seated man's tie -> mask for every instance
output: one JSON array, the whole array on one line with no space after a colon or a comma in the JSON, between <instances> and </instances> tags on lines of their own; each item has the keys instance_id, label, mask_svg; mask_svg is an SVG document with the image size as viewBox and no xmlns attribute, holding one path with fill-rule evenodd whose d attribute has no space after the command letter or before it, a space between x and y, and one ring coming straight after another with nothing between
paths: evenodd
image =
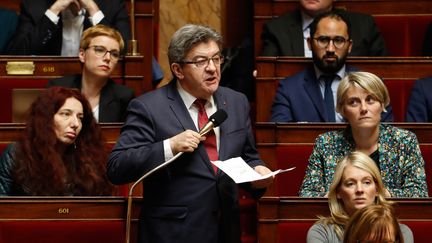
<instances>
[{"instance_id":1,"label":"seated man's tie","mask_svg":"<svg viewBox=\"0 0 432 243\"><path fill-rule=\"evenodd\" d=\"M324 97L325 105L327 116L327 121L330 122L335 122L335 108L333 94L331 87L333 81L335 77L334 75L329 75L331 76L322 76L325 83Z\"/></svg>"}]
</instances>

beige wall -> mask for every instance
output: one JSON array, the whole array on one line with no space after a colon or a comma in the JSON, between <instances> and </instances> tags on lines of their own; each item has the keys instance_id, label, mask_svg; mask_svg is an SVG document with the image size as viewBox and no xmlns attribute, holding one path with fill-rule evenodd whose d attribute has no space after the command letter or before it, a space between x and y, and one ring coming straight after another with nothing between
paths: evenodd
<instances>
[{"instance_id":1,"label":"beige wall","mask_svg":"<svg viewBox=\"0 0 432 243\"><path fill-rule=\"evenodd\" d=\"M222 23L221 17L222 9L222 1L208 0L159 0L159 55L158 59L164 73L164 84L171 79L171 74L168 63L167 56L167 50L170 38L175 31L182 26L189 23L208 25L221 33Z\"/></svg>"}]
</instances>

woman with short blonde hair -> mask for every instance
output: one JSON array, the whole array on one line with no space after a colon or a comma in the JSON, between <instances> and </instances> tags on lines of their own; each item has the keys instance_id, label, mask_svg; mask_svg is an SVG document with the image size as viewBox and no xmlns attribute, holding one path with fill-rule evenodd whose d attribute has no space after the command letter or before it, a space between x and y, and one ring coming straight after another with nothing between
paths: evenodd
<instances>
[{"instance_id":1,"label":"woman with short blonde hair","mask_svg":"<svg viewBox=\"0 0 432 243\"><path fill-rule=\"evenodd\" d=\"M316 140L299 194L303 197L321 197L328 194L337 164L346 156L355 151L363 152L373 159L378 167L386 190L391 197L427 197L428 193L423 159L416 136L413 132L381 123L381 114L390 101L387 89L381 79L372 73L364 72L351 72L341 80L337 93L337 110L349 124L344 130L332 131L319 135Z\"/></svg>"}]
</instances>

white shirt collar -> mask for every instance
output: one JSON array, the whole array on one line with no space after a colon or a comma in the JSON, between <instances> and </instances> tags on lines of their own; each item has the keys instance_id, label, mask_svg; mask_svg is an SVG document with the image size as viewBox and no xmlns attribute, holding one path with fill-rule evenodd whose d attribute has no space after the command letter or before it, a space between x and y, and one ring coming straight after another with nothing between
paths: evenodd
<instances>
[{"instance_id":1,"label":"white shirt collar","mask_svg":"<svg viewBox=\"0 0 432 243\"><path fill-rule=\"evenodd\" d=\"M302 30L305 31L310 25L313 21L314 19L308 15L306 14L302 11L301 10L302 24Z\"/></svg>"},{"instance_id":2,"label":"white shirt collar","mask_svg":"<svg viewBox=\"0 0 432 243\"><path fill-rule=\"evenodd\" d=\"M182 87L179 81L176 81L177 89L187 109L191 109L193 106L193 104L197 98L192 95L182 88ZM206 106L213 107L215 106L215 104L213 96L211 96L207 101Z\"/></svg>"}]
</instances>

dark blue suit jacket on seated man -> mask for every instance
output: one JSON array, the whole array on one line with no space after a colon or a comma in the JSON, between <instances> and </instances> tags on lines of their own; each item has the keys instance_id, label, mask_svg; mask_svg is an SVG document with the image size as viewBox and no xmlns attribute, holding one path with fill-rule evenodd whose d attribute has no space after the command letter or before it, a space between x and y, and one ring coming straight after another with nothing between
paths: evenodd
<instances>
[{"instance_id":1,"label":"dark blue suit jacket on seated man","mask_svg":"<svg viewBox=\"0 0 432 243\"><path fill-rule=\"evenodd\" d=\"M327 118L324 101L320 90L318 78L316 76L313 65L311 65L304 70L290 77L288 77L280 81L272 107L270 120L273 122L328 122ZM386 107L387 112L382 112L382 121L391 122L393 119L392 109L391 106ZM354 67L346 66L346 72L357 71Z\"/></svg>"},{"instance_id":2,"label":"dark blue suit jacket on seated man","mask_svg":"<svg viewBox=\"0 0 432 243\"><path fill-rule=\"evenodd\" d=\"M432 122L432 96L431 92L432 88L432 76L427 78L419 79L415 83L412 89L411 94L408 105L406 117L407 122Z\"/></svg>"}]
</instances>

